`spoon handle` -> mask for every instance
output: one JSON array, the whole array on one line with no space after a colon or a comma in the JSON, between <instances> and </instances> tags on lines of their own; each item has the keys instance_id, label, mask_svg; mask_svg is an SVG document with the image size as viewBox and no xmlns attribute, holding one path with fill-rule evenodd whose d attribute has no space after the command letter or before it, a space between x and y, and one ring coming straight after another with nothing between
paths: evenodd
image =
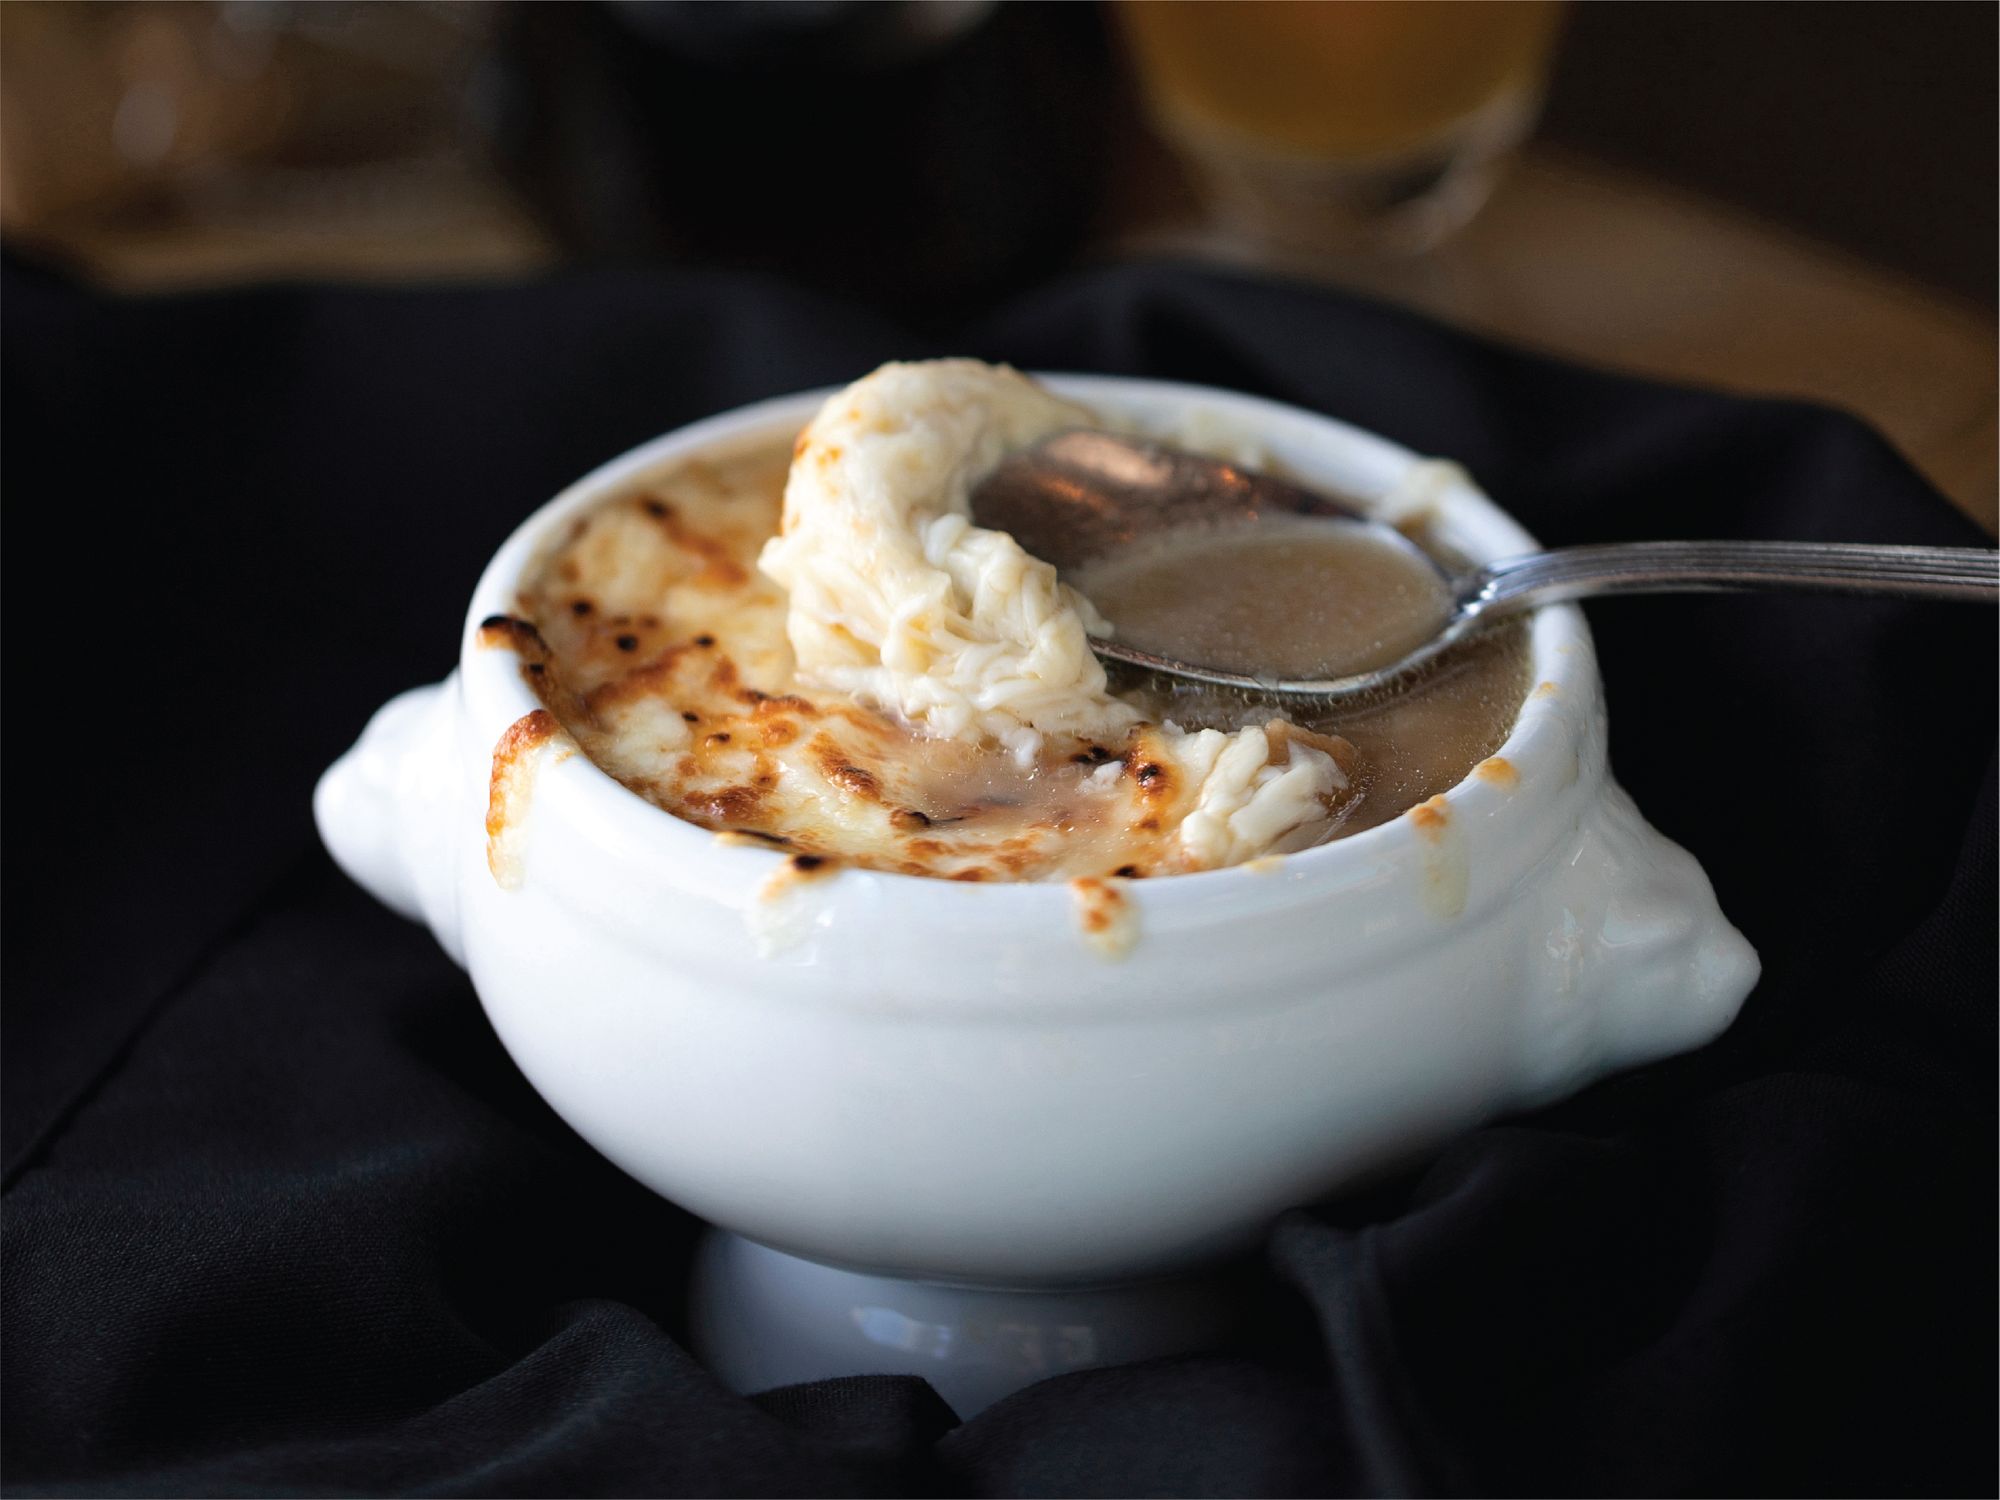
<instances>
[{"instance_id":1,"label":"spoon handle","mask_svg":"<svg viewBox=\"0 0 2000 1500\"><path fill-rule=\"evenodd\" d=\"M1777 541L1690 541L1584 545L1496 561L1474 572L1461 590L1468 611L1488 618L1543 603L1609 594L1790 590L1901 596L2000 604L2000 553L1989 549Z\"/></svg>"}]
</instances>

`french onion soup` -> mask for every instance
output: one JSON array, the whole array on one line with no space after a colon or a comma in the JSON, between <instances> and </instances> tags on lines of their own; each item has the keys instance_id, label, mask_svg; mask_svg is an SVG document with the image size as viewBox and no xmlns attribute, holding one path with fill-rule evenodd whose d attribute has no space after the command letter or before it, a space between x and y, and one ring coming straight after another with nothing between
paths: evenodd
<instances>
[{"instance_id":1,"label":"french onion soup","mask_svg":"<svg viewBox=\"0 0 2000 1500\"><path fill-rule=\"evenodd\" d=\"M523 580L516 615L487 622L482 638L517 651L545 710L595 763L641 797L696 825L791 852L800 873L840 863L966 881L1138 879L1211 869L1295 851L1392 819L1463 779L1504 741L1525 693L1526 655L1518 626L1468 641L1411 686L1325 718L1252 695L1109 677L1089 644L1133 618L1144 631L1208 631L1269 668L1389 652L1428 603L1408 564L1349 559L1351 578L1330 594L1293 538L1207 538L1094 579L1066 580L1007 535L972 524L969 491L1004 455L1058 431L1106 424L1007 368L951 360L887 366L830 398L792 446L671 464L595 504L548 541Z\"/></svg>"}]
</instances>

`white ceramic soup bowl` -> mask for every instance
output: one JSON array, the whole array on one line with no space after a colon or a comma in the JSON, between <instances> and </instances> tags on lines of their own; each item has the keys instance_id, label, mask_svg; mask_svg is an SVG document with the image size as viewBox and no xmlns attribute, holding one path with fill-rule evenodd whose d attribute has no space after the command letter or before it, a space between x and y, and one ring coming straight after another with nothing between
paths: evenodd
<instances>
[{"instance_id":1,"label":"white ceramic soup bowl","mask_svg":"<svg viewBox=\"0 0 2000 1500\"><path fill-rule=\"evenodd\" d=\"M511 650L481 644L480 621L514 609L517 580L550 530L644 471L682 458L789 440L817 408L823 392L773 400L692 425L607 464L540 509L497 552L468 608L457 672L389 702L317 788L318 827L341 867L394 909L426 922L469 974L497 1033L532 1084L587 1141L648 1187L762 1247L883 1276L1017 1289L1102 1284L1178 1271L1252 1244L1281 1209L1319 1197L1493 1114L1571 1091L1608 1072L1703 1044L1730 1024L1759 970L1694 859L1650 828L1608 774L1604 705L1590 636L1576 607L1546 607L1531 623L1532 688L1500 753L1515 775L1469 777L1431 809L1279 861L1124 886L1138 939L1121 959L1092 947L1064 884L967 884L848 868L767 898L780 852L730 845L633 795L583 757L544 746L517 817L518 884L505 889L489 868L485 822L496 743L538 705ZM1404 449L1325 417L1223 391L1118 378L1046 377L1058 394L1164 429L1199 412L1307 481L1365 500L1394 493L1418 461ZM1445 477L1432 500L1434 530L1474 560L1532 548L1532 538L1461 477Z\"/></svg>"}]
</instances>

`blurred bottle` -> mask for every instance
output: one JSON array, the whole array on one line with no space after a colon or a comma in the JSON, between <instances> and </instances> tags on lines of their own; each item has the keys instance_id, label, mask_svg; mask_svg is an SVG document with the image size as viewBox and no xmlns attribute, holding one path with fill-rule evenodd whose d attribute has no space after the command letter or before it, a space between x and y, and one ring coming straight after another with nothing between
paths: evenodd
<instances>
[{"instance_id":1,"label":"blurred bottle","mask_svg":"<svg viewBox=\"0 0 2000 1500\"><path fill-rule=\"evenodd\" d=\"M568 253L599 259L667 258L769 271L916 317L962 310L1046 272L1075 253L1097 203L1110 54L1096 7L997 5L988 0L941 3L677 3L673 0L505 6L491 121L499 158Z\"/></svg>"},{"instance_id":2,"label":"blurred bottle","mask_svg":"<svg viewBox=\"0 0 2000 1500\"><path fill-rule=\"evenodd\" d=\"M1536 117L1561 16L1561 0L1311 0L1121 0L1118 9L1153 121L1191 164L1212 210L1234 230L1277 246L1302 250L1422 249L1436 242L1476 213L1506 156L1528 135Z\"/></svg>"}]
</instances>

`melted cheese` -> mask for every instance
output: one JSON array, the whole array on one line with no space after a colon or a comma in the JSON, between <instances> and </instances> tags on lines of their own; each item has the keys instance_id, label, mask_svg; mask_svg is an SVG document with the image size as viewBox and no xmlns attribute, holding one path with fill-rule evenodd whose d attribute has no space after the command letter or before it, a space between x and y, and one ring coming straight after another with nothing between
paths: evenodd
<instances>
[{"instance_id":1,"label":"melted cheese","mask_svg":"<svg viewBox=\"0 0 2000 1500\"><path fill-rule=\"evenodd\" d=\"M944 740L1001 746L1026 768L1043 755L1049 736L1118 741L1142 722L1140 710L1112 695L1089 640L1110 630L1091 605L1007 534L976 526L971 519L972 488L1008 454L1058 432L1097 425L1092 412L1055 398L1013 370L963 359L885 366L830 398L800 437L787 483L779 536L764 547L760 567L789 592L787 630L801 679L888 711ZM1321 747L1246 728L1229 737L1212 730L1188 735L1167 724L1151 757L1177 770L1195 800L1180 825L1180 856L1190 868L1229 864L1267 851L1303 827L1322 823L1349 782L1337 758Z\"/></svg>"},{"instance_id":2,"label":"melted cheese","mask_svg":"<svg viewBox=\"0 0 2000 1500\"><path fill-rule=\"evenodd\" d=\"M905 873L971 880L1130 878L1205 868L1317 841L1330 833L1349 784L1352 751L1343 741L1275 721L1270 728L1185 733L1144 719L1140 708L1087 688L1089 719L1022 720L1036 737L1031 754L983 732L941 736L929 720L799 672L791 598L755 561L779 529L788 455L774 451L676 466L595 505L550 541L524 581L518 613L534 628L501 635L523 653L531 684L589 757L639 795L698 825L792 850Z\"/></svg>"}]
</instances>

